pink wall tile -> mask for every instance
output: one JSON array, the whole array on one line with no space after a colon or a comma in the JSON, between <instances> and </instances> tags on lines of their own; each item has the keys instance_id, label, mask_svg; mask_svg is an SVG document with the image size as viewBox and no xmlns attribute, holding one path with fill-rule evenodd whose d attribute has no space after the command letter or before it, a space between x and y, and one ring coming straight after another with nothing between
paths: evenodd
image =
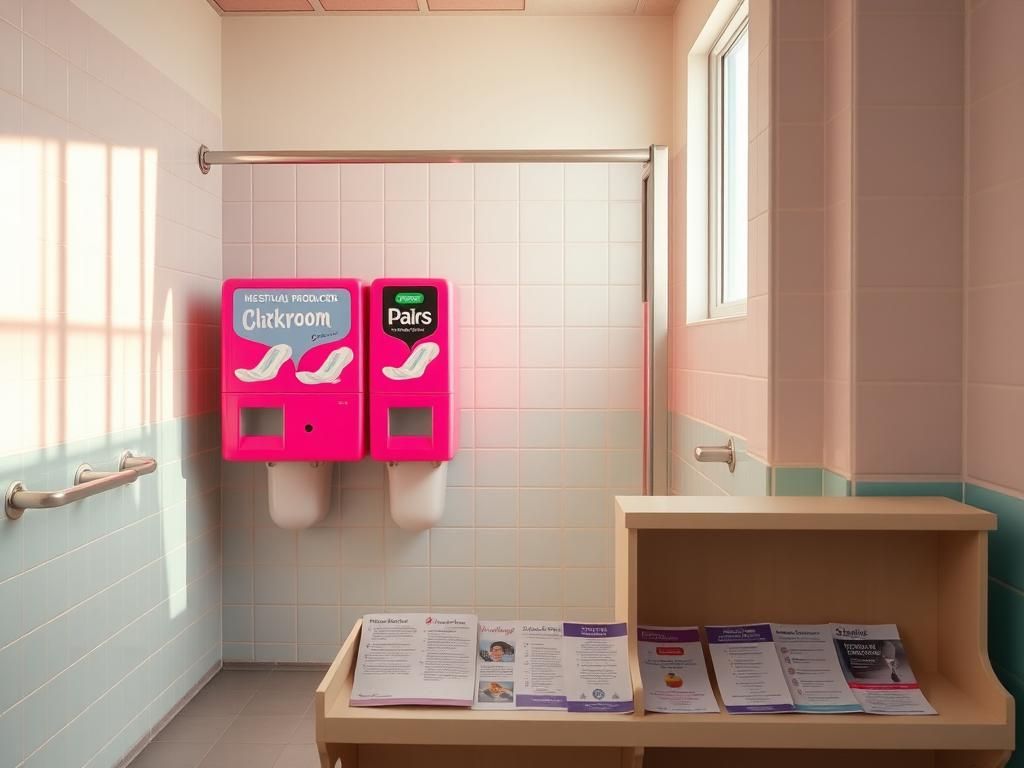
<instances>
[{"instance_id":1,"label":"pink wall tile","mask_svg":"<svg viewBox=\"0 0 1024 768\"><path fill-rule=\"evenodd\" d=\"M824 391L820 380L803 381L781 380L776 382L773 392L775 400L775 425L776 443L773 458L773 465L800 465L819 466L822 460L822 449L824 406Z\"/></svg>"},{"instance_id":2,"label":"pink wall tile","mask_svg":"<svg viewBox=\"0 0 1024 768\"><path fill-rule=\"evenodd\" d=\"M851 399L849 378L842 380L828 380L824 382L823 394L822 459L824 467L848 476L852 473L851 450Z\"/></svg>"},{"instance_id":3,"label":"pink wall tile","mask_svg":"<svg viewBox=\"0 0 1024 768\"><path fill-rule=\"evenodd\" d=\"M862 290L858 293L856 317L857 379L861 381L961 382L961 341L962 304L960 291L918 291Z\"/></svg>"},{"instance_id":4,"label":"pink wall tile","mask_svg":"<svg viewBox=\"0 0 1024 768\"><path fill-rule=\"evenodd\" d=\"M824 34L825 6L830 3L819 0L780 0L776 4L775 22L776 26L776 38L781 41L796 40L821 40Z\"/></svg>"},{"instance_id":5,"label":"pink wall tile","mask_svg":"<svg viewBox=\"0 0 1024 768\"><path fill-rule=\"evenodd\" d=\"M776 365L777 377L784 379L815 379L820 382L823 372L823 298L821 294L784 294L777 297L776 309L777 314Z\"/></svg>"},{"instance_id":6,"label":"pink wall tile","mask_svg":"<svg viewBox=\"0 0 1024 768\"><path fill-rule=\"evenodd\" d=\"M858 205L858 284L863 287L911 287L959 288L962 282L963 260L963 203L959 197L916 197L912 198L862 198Z\"/></svg>"},{"instance_id":7,"label":"pink wall tile","mask_svg":"<svg viewBox=\"0 0 1024 768\"><path fill-rule=\"evenodd\" d=\"M1019 139L1024 133L1024 77L1015 83L992 93L972 104L969 113L971 148L970 190L975 192L997 184L1018 180L1024 177L1024 148Z\"/></svg>"},{"instance_id":8,"label":"pink wall tile","mask_svg":"<svg viewBox=\"0 0 1024 768\"><path fill-rule=\"evenodd\" d=\"M824 112L824 50L822 42L818 40L785 41L777 43L776 58L778 93L778 120L783 123L790 122L805 123L822 121Z\"/></svg>"},{"instance_id":9,"label":"pink wall tile","mask_svg":"<svg viewBox=\"0 0 1024 768\"><path fill-rule=\"evenodd\" d=\"M857 77L858 103L863 106L961 106L963 102L964 69L963 65L964 19L962 14L937 14L914 13L877 15L859 14L857 26L858 49L871 54L857 56Z\"/></svg>"},{"instance_id":10,"label":"pink wall tile","mask_svg":"<svg viewBox=\"0 0 1024 768\"><path fill-rule=\"evenodd\" d=\"M1020 215L1024 207L1024 177L1001 186L972 193L968 199L968 215L970 222L967 245L968 253L968 284L972 286L989 285L1002 282L1024 282L1024 259L1019 257L1024 250L1024 216Z\"/></svg>"},{"instance_id":11,"label":"pink wall tile","mask_svg":"<svg viewBox=\"0 0 1024 768\"><path fill-rule=\"evenodd\" d=\"M960 108L926 108L909 110L896 108L859 108L857 116L858 144L854 155L859 195L944 195L957 196L962 193L963 171L963 116ZM1018 110L1024 116L1024 105Z\"/></svg>"},{"instance_id":12,"label":"pink wall tile","mask_svg":"<svg viewBox=\"0 0 1024 768\"><path fill-rule=\"evenodd\" d=\"M1024 387L992 386L973 382L967 386L966 400L967 416L964 435L965 445L965 473L968 481L978 480L999 485L1024 495L1024 475L1021 471L1020 440L1021 428L1024 423Z\"/></svg>"},{"instance_id":13,"label":"pink wall tile","mask_svg":"<svg viewBox=\"0 0 1024 768\"><path fill-rule=\"evenodd\" d=\"M970 381L982 384L999 384L1024 387L1024 354L1016 353L1016 340L1024 339L1024 283L989 285L989 287L970 289L967 294L968 307L967 328L967 368Z\"/></svg>"},{"instance_id":14,"label":"pink wall tile","mask_svg":"<svg viewBox=\"0 0 1024 768\"><path fill-rule=\"evenodd\" d=\"M851 348L852 342L851 297L849 291L836 291L825 294L823 311L824 325L824 349L823 374L826 379L849 381L851 370Z\"/></svg>"},{"instance_id":15,"label":"pink wall tile","mask_svg":"<svg viewBox=\"0 0 1024 768\"><path fill-rule=\"evenodd\" d=\"M968 66L971 98L977 100L1002 87L1011 84L1024 70L1024 48L1020 44L1020 30L1024 28L1024 5L1016 0L989 0L971 7L969 14L971 37L977 43L970 46Z\"/></svg>"},{"instance_id":16,"label":"pink wall tile","mask_svg":"<svg viewBox=\"0 0 1024 768\"><path fill-rule=\"evenodd\" d=\"M789 292L804 292L821 291L824 284L824 221L821 211L780 211L776 220L776 241L778 246L775 256L781 290Z\"/></svg>"},{"instance_id":17,"label":"pink wall tile","mask_svg":"<svg viewBox=\"0 0 1024 768\"><path fill-rule=\"evenodd\" d=\"M897 475L902 474L959 475L961 468L961 423L962 403L960 382L952 384L887 384L861 383L857 387L856 471L858 475Z\"/></svg>"},{"instance_id":18,"label":"pink wall tile","mask_svg":"<svg viewBox=\"0 0 1024 768\"><path fill-rule=\"evenodd\" d=\"M252 167L252 200L257 201L294 201L296 197L296 171L294 165L258 165Z\"/></svg>"},{"instance_id":19,"label":"pink wall tile","mask_svg":"<svg viewBox=\"0 0 1024 768\"><path fill-rule=\"evenodd\" d=\"M785 171L776 174L775 185L778 205L783 208L821 208L824 192L824 175L821 159L824 155L824 136L820 125L783 125L778 128L778 157L774 167Z\"/></svg>"}]
</instances>

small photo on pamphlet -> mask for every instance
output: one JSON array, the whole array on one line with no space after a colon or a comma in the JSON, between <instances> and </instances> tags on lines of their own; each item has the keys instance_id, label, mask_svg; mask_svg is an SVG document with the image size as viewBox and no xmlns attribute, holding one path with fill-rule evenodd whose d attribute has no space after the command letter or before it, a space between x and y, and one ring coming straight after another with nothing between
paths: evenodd
<instances>
[{"instance_id":1,"label":"small photo on pamphlet","mask_svg":"<svg viewBox=\"0 0 1024 768\"><path fill-rule=\"evenodd\" d=\"M482 703L511 702L514 700L514 685L513 681L488 681L480 680L478 687L478 693L477 702Z\"/></svg>"},{"instance_id":2,"label":"small photo on pamphlet","mask_svg":"<svg viewBox=\"0 0 1024 768\"><path fill-rule=\"evenodd\" d=\"M479 644L479 653L481 660L485 662L508 663L513 663L515 660L515 649L512 643L501 640L490 641L484 637Z\"/></svg>"},{"instance_id":3,"label":"small photo on pamphlet","mask_svg":"<svg viewBox=\"0 0 1024 768\"><path fill-rule=\"evenodd\" d=\"M875 639L850 642L841 642L839 646L841 662L850 679L863 683L902 683L909 684L917 682L909 663L902 642L898 639Z\"/></svg>"}]
</instances>

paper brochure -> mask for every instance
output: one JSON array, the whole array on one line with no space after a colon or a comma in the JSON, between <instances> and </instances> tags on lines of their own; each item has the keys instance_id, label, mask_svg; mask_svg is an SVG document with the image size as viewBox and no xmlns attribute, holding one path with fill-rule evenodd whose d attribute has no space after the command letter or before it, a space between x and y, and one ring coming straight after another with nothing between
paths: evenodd
<instances>
[{"instance_id":1,"label":"paper brochure","mask_svg":"<svg viewBox=\"0 0 1024 768\"><path fill-rule=\"evenodd\" d=\"M709 680L698 627L665 627L639 626L637 630L638 659L644 690L645 709L652 712L671 713L716 713L720 710Z\"/></svg>"},{"instance_id":2,"label":"paper brochure","mask_svg":"<svg viewBox=\"0 0 1024 768\"><path fill-rule=\"evenodd\" d=\"M563 665L568 712L590 712L629 713L633 711L632 683L629 669L627 627L626 623L604 624L585 624L564 622Z\"/></svg>"},{"instance_id":3,"label":"paper brochure","mask_svg":"<svg viewBox=\"0 0 1024 768\"><path fill-rule=\"evenodd\" d=\"M846 682L832 637L831 625L805 625L771 624L777 652L790 693L797 711L808 713L837 713L860 712L861 708Z\"/></svg>"},{"instance_id":4,"label":"paper brochure","mask_svg":"<svg viewBox=\"0 0 1024 768\"><path fill-rule=\"evenodd\" d=\"M477 642L477 618L473 615L449 614L373 614L364 616L352 693L350 703L355 706L422 704L457 706L470 706L474 698L475 658L474 649Z\"/></svg>"},{"instance_id":5,"label":"paper brochure","mask_svg":"<svg viewBox=\"0 0 1024 768\"><path fill-rule=\"evenodd\" d=\"M516 621L502 622L480 621L479 626L475 709L566 709L566 701L562 685L562 622L542 622Z\"/></svg>"},{"instance_id":6,"label":"paper brochure","mask_svg":"<svg viewBox=\"0 0 1024 768\"><path fill-rule=\"evenodd\" d=\"M923 695L908 660L896 625L862 625L832 624L832 631L844 675L853 694L866 712L873 714L932 715L937 713Z\"/></svg>"},{"instance_id":7,"label":"paper brochure","mask_svg":"<svg viewBox=\"0 0 1024 768\"><path fill-rule=\"evenodd\" d=\"M795 707L780 666L770 624L753 624L749 625L715 626L706 627L710 653L718 684L727 712L734 714L754 714L795 712Z\"/></svg>"}]
</instances>

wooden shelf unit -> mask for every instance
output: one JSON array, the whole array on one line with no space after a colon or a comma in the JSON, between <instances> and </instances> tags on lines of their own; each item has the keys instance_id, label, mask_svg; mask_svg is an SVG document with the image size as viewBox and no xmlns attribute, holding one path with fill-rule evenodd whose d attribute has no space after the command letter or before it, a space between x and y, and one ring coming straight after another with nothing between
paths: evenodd
<instances>
[{"instance_id":1,"label":"wooden shelf unit","mask_svg":"<svg viewBox=\"0 0 1024 768\"><path fill-rule=\"evenodd\" d=\"M801 750L784 756L786 766L833 765L837 752L865 750L893 751L894 765L966 766L988 768L1004 765L1013 747L1013 700L997 680L987 657L987 532L996 528L994 515L944 498L619 497L616 502L616 618L635 626L733 624L769 621L788 623L896 623L924 692L938 712L938 716L816 715L669 715L648 713L643 719L647 748L722 749L742 765L745 750ZM662 764L652 751L646 764ZM634 692L641 708L643 690ZM635 634L630 659L635 664Z\"/></svg>"},{"instance_id":2,"label":"wooden shelf unit","mask_svg":"<svg viewBox=\"0 0 1024 768\"><path fill-rule=\"evenodd\" d=\"M1013 747L1013 700L997 681L987 658L987 532L996 526L991 514L944 499L887 499L619 497L617 503L615 603L617 620L629 621L636 714L626 716L537 711L505 712L436 707L351 707L349 702L361 627L357 622L316 693L316 736L324 768L333 768L340 758L344 768L486 765L490 768L564 768L565 764L609 768L692 765L704 768L747 766L755 753L758 766L859 768L869 759L873 768L997 768L1005 764ZM645 713L635 646L636 625L700 625L754 621L897 623L924 692L940 714L936 716L808 715L680 715Z\"/></svg>"}]
</instances>

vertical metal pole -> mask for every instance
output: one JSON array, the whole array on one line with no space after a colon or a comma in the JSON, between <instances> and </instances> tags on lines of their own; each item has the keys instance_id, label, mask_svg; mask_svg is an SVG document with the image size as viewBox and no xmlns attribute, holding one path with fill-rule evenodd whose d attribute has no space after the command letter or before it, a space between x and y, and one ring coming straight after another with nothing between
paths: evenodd
<instances>
[{"instance_id":1,"label":"vertical metal pole","mask_svg":"<svg viewBox=\"0 0 1024 768\"><path fill-rule=\"evenodd\" d=\"M645 220L643 250L642 292L644 341L643 423L643 495L667 495L669 487L668 331L668 253L669 249L668 148L655 144L650 150L650 159L644 169L643 211Z\"/></svg>"}]
</instances>

